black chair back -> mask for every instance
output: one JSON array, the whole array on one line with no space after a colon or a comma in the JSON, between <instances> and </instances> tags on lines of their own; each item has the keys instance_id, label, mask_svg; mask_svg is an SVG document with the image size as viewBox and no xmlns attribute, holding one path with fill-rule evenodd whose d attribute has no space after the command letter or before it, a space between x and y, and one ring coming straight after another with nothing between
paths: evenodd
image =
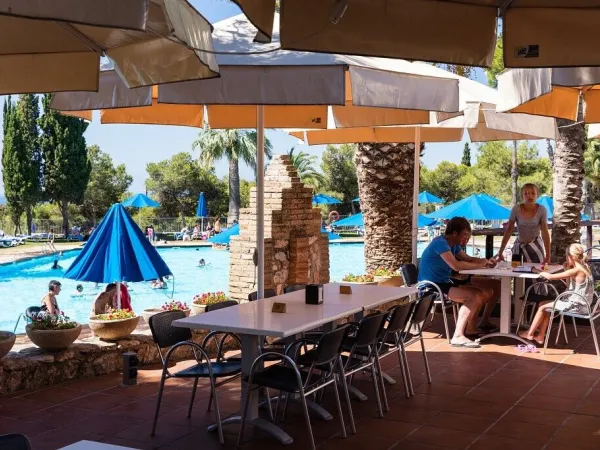
<instances>
[{"instance_id":1,"label":"black chair back","mask_svg":"<svg viewBox=\"0 0 600 450\"><path fill-rule=\"evenodd\" d=\"M284 289L284 293L288 293L297 291L306 289L306 285L302 284L298 284L296 285L290 285L285 287Z\"/></svg>"},{"instance_id":2,"label":"black chair back","mask_svg":"<svg viewBox=\"0 0 600 450\"><path fill-rule=\"evenodd\" d=\"M26 435L20 434L7 434L3 435L0 435L0 450L31 450L31 445L29 440Z\"/></svg>"},{"instance_id":3,"label":"black chair back","mask_svg":"<svg viewBox=\"0 0 600 450\"><path fill-rule=\"evenodd\" d=\"M192 340L192 331L188 328L175 327L171 324L175 320L186 318L184 311L166 311L154 315L149 318L149 325L153 339L160 348L170 347L180 342Z\"/></svg>"},{"instance_id":4,"label":"black chair back","mask_svg":"<svg viewBox=\"0 0 600 450\"><path fill-rule=\"evenodd\" d=\"M418 300L414 308L414 312L412 318L412 323L421 323L425 321L430 312L437 294L431 292L420 295Z\"/></svg>"},{"instance_id":5,"label":"black chair back","mask_svg":"<svg viewBox=\"0 0 600 450\"><path fill-rule=\"evenodd\" d=\"M264 292L264 298L276 297L274 296L278 295L274 289L265 289ZM255 291L248 294L248 301L253 301L257 300L257 295L258 295L257 291Z\"/></svg>"},{"instance_id":6,"label":"black chair back","mask_svg":"<svg viewBox=\"0 0 600 450\"><path fill-rule=\"evenodd\" d=\"M217 310L229 307L238 305L238 302L234 300L229 300L225 301L212 304L207 305L204 312L208 312Z\"/></svg>"},{"instance_id":7,"label":"black chair back","mask_svg":"<svg viewBox=\"0 0 600 450\"><path fill-rule=\"evenodd\" d=\"M355 345L357 348L370 346L376 343L383 325L386 314L382 313L374 313L366 316L360 321L358 330L356 334Z\"/></svg>"},{"instance_id":8,"label":"black chair back","mask_svg":"<svg viewBox=\"0 0 600 450\"><path fill-rule=\"evenodd\" d=\"M316 350L315 365L325 365L335 361L341 353L342 346L350 330L350 324L345 324L331 331L323 333L320 339Z\"/></svg>"},{"instance_id":9,"label":"black chair back","mask_svg":"<svg viewBox=\"0 0 600 450\"><path fill-rule=\"evenodd\" d=\"M412 264L406 264L401 266L400 269L403 279L405 285L410 287L416 285L418 282L418 271L416 265Z\"/></svg>"},{"instance_id":10,"label":"black chair back","mask_svg":"<svg viewBox=\"0 0 600 450\"><path fill-rule=\"evenodd\" d=\"M41 307L39 306L31 306L26 309L25 314L26 317L31 320L34 320L38 313L39 314L41 311Z\"/></svg>"},{"instance_id":11,"label":"black chair back","mask_svg":"<svg viewBox=\"0 0 600 450\"><path fill-rule=\"evenodd\" d=\"M395 333L402 332L405 330L410 318L411 313L415 304L413 303L407 303L409 304L395 306L388 310L389 319L386 331L388 333Z\"/></svg>"}]
</instances>

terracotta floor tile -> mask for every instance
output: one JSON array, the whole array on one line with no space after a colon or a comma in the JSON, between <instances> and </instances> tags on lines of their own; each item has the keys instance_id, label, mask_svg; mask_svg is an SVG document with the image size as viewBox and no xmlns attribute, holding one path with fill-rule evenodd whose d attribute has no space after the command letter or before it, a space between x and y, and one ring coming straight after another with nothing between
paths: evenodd
<instances>
[{"instance_id":1,"label":"terracotta floor tile","mask_svg":"<svg viewBox=\"0 0 600 450\"><path fill-rule=\"evenodd\" d=\"M549 441L556 429L556 426L543 425L514 421L503 418L490 429L486 434L501 436L544 444Z\"/></svg>"},{"instance_id":2,"label":"terracotta floor tile","mask_svg":"<svg viewBox=\"0 0 600 450\"><path fill-rule=\"evenodd\" d=\"M543 444L500 436L486 434L482 436L474 443L469 448L469 450L540 450L545 446Z\"/></svg>"},{"instance_id":3,"label":"terracotta floor tile","mask_svg":"<svg viewBox=\"0 0 600 450\"><path fill-rule=\"evenodd\" d=\"M110 416L113 415L122 415L131 416L147 420L153 420L155 409L149 402L142 400L138 400L115 408L105 413ZM180 408L175 407L175 406L163 404L160 409L159 416L172 413Z\"/></svg>"},{"instance_id":4,"label":"terracotta floor tile","mask_svg":"<svg viewBox=\"0 0 600 450\"><path fill-rule=\"evenodd\" d=\"M223 447L219 442L217 433L209 432L205 430L200 430L189 434L168 444L168 447L183 450L195 449L210 450L216 450L235 449L237 442L237 435L224 434L225 444ZM277 445L281 448L281 444L277 441L271 438L265 438L260 440L262 450L269 450ZM246 449L247 445L241 448Z\"/></svg>"},{"instance_id":5,"label":"terracotta floor tile","mask_svg":"<svg viewBox=\"0 0 600 450\"><path fill-rule=\"evenodd\" d=\"M55 450L82 440L99 441L105 436L83 432L79 430L67 428L59 428L30 438L32 446L35 450Z\"/></svg>"},{"instance_id":6,"label":"terracotta floor tile","mask_svg":"<svg viewBox=\"0 0 600 450\"><path fill-rule=\"evenodd\" d=\"M102 412L103 411L107 411L134 401L134 399L115 395L109 395L102 393L93 393L88 396L70 401L63 404L64 406L85 409Z\"/></svg>"},{"instance_id":7,"label":"terracotta floor tile","mask_svg":"<svg viewBox=\"0 0 600 450\"><path fill-rule=\"evenodd\" d=\"M567 428L571 428L590 431L600 431L600 417L595 416L575 414L570 414L564 422L562 426Z\"/></svg>"},{"instance_id":8,"label":"terracotta floor tile","mask_svg":"<svg viewBox=\"0 0 600 450\"><path fill-rule=\"evenodd\" d=\"M552 439L552 443L569 447L574 449L589 450L597 450L600 446L600 434L596 431L589 431L578 429L564 427L559 429Z\"/></svg>"},{"instance_id":9,"label":"terracotta floor tile","mask_svg":"<svg viewBox=\"0 0 600 450\"><path fill-rule=\"evenodd\" d=\"M154 436L150 435L152 427L150 422L145 422L143 423L114 434L115 437L128 440L151 444L158 446L166 445L174 441L182 438L190 434L190 432L187 427L171 424L162 424L159 422Z\"/></svg>"},{"instance_id":10,"label":"terracotta floor tile","mask_svg":"<svg viewBox=\"0 0 600 450\"><path fill-rule=\"evenodd\" d=\"M75 380L64 384L65 387L70 388L95 392L110 388L117 386L121 383L122 379L121 374L110 374L106 375Z\"/></svg>"},{"instance_id":11,"label":"terracotta floor tile","mask_svg":"<svg viewBox=\"0 0 600 450\"><path fill-rule=\"evenodd\" d=\"M87 432L109 436L110 436L145 422L145 420L130 416L120 415L122 416L116 415L111 416L100 414L77 421L72 422L69 426Z\"/></svg>"},{"instance_id":12,"label":"terracotta floor tile","mask_svg":"<svg viewBox=\"0 0 600 450\"><path fill-rule=\"evenodd\" d=\"M408 409L413 407L425 409L439 410L442 409L450 403L456 401L456 399L441 396L421 394L417 393L415 396L409 399L404 399Z\"/></svg>"},{"instance_id":13,"label":"terracotta floor tile","mask_svg":"<svg viewBox=\"0 0 600 450\"><path fill-rule=\"evenodd\" d=\"M124 387L122 386L118 386L101 391L105 394L131 398L142 398L154 395L158 392L159 384L150 382L148 383L143 383L133 386Z\"/></svg>"},{"instance_id":14,"label":"terracotta floor tile","mask_svg":"<svg viewBox=\"0 0 600 450\"><path fill-rule=\"evenodd\" d=\"M408 423L419 424L423 424L432 418L439 414L439 410L426 409L413 407L407 407L407 403L399 403L390 402L390 411L385 414L385 418L389 420L399 421Z\"/></svg>"},{"instance_id":15,"label":"terracotta floor tile","mask_svg":"<svg viewBox=\"0 0 600 450\"><path fill-rule=\"evenodd\" d=\"M401 441L390 449L388 450L440 450L440 446L434 446L423 444L405 441Z\"/></svg>"},{"instance_id":16,"label":"terracotta floor tile","mask_svg":"<svg viewBox=\"0 0 600 450\"><path fill-rule=\"evenodd\" d=\"M473 442L478 435L475 433L428 426L423 426L405 438L406 441L446 448L463 449Z\"/></svg>"},{"instance_id":17,"label":"terracotta floor tile","mask_svg":"<svg viewBox=\"0 0 600 450\"><path fill-rule=\"evenodd\" d=\"M475 416L496 419L500 417L506 410L506 407L498 404L467 399L461 399L447 405L444 409L446 411Z\"/></svg>"},{"instance_id":18,"label":"terracotta floor tile","mask_svg":"<svg viewBox=\"0 0 600 450\"><path fill-rule=\"evenodd\" d=\"M160 447L152 443L143 443L136 441L128 440L119 438L112 436L107 436L100 442L107 444L136 449L137 450L153 450L157 449L164 450L168 448L160 445ZM202 448L205 448L203 443L201 442Z\"/></svg>"},{"instance_id":19,"label":"terracotta floor tile","mask_svg":"<svg viewBox=\"0 0 600 450\"><path fill-rule=\"evenodd\" d=\"M366 434L394 440L400 440L404 438L418 427L418 425L414 424L395 421L391 421L384 419L365 418L356 424L356 429L358 434ZM319 425L315 424L312 428L318 428Z\"/></svg>"},{"instance_id":20,"label":"terracotta floor tile","mask_svg":"<svg viewBox=\"0 0 600 450\"><path fill-rule=\"evenodd\" d=\"M482 401L504 405L508 406L512 405L523 396L523 393L517 391L492 389L480 387L476 387L476 388L469 390L463 398Z\"/></svg>"},{"instance_id":21,"label":"terracotta floor tile","mask_svg":"<svg viewBox=\"0 0 600 450\"><path fill-rule=\"evenodd\" d=\"M431 426L476 433L482 433L491 425L492 425L495 419L448 412L443 412L433 418L426 424Z\"/></svg>"},{"instance_id":22,"label":"terracotta floor tile","mask_svg":"<svg viewBox=\"0 0 600 450\"><path fill-rule=\"evenodd\" d=\"M40 400L40 401L32 399L16 398L5 399L0 397L0 415L12 418L17 418L35 412L41 411L50 407L54 406L54 404Z\"/></svg>"},{"instance_id":23,"label":"terracotta floor tile","mask_svg":"<svg viewBox=\"0 0 600 450\"><path fill-rule=\"evenodd\" d=\"M443 373L443 382L449 384L454 384L463 386L474 387L486 378L486 376L482 375L463 373Z\"/></svg>"},{"instance_id":24,"label":"terracotta floor tile","mask_svg":"<svg viewBox=\"0 0 600 450\"><path fill-rule=\"evenodd\" d=\"M57 405L40 412L33 413L22 417L23 420L26 420L55 427L62 427L82 419L85 419L97 416L100 413L93 411L79 408Z\"/></svg>"},{"instance_id":25,"label":"terracotta floor tile","mask_svg":"<svg viewBox=\"0 0 600 450\"><path fill-rule=\"evenodd\" d=\"M192 392L191 388L178 387L163 391L162 401L161 404L166 405L170 405L180 407L188 405L191 399ZM208 399L210 392L204 388L198 388L196 392L195 402L200 402ZM150 402L154 405L156 404L158 396L156 390L153 394L141 398L141 400ZM221 395L219 395L219 400L221 400Z\"/></svg>"},{"instance_id":26,"label":"terracotta floor tile","mask_svg":"<svg viewBox=\"0 0 600 450\"><path fill-rule=\"evenodd\" d=\"M568 398L575 399L582 399L586 396L589 391L589 387L585 386L577 385L549 386L541 384L532 389L531 393L535 395L548 396Z\"/></svg>"},{"instance_id":27,"label":"terracotta floor tile","mask_svg":"<svg viewBox=\"0 0 600 450\"><path fill-rule=\"evenodd\" d=\"M557 411L573 412L576 408L578 403L578 399L571 399L536 395L532 394L527 394L518 404L518 406L536 409L545 409Z\"/></svg>"},{"instance_id":28,"label":"terracotta floor tile","mask_svg":"<svg viewBox=\"0 0 600 450\"><path fill-rule=\"evenodd\" d=\"M477 386L477 387L487 389L501 391L508 391L517 392L524 394L533 388L538 381L526 380L522 380L517 377L512 378L492 376Z\"/></svg>"},{"instance_id":29,"label":"terracotta floor tile","mask_svg":"<svg viewBox=\"0 0 600 450\"><path fill-rule=\"evenodd\" d=\"M561 425L569 415L568 412L539 409L516 406L509 411L505 417L505 419L513 421L552 426L557 427Z\"/></svg>"},{"instance_id":30,"label":"terracotta floor tile","mask_svg":"<svg viewBox=\"0 0 600 450\"><path fill-rule=\"evenodd\" d=\"M89 391L83 391L78 389L74 389L63 386L56 386L54 387L31 393L20 398L48 402L54 404L58 404L89 395Z\"/></svg>"},{"instance_id":31,"label":"terracotta floor tile","mask_svg":"<svg viewBox=\"0 0 600 450\"><path fill-rule=\"evenodd\" d=\"M461 398L471 389L467 386L456 385L452 384L448 384L440 382L435 382L431 384L426 383L422 385L415 389L416 394L417 393L440 396L444 397Z\"/></svg>"},{"instance_id":32,"label":"terracotta floor tile","mask_svg":"<svg viewBox=\"0 0 600 450\"><path fill-rule=\"evenodd\" d=\"M28 437L32 437L54 429L56 428L48 424L42 424L21 419L8 419L0 423L0 434L19 433L27 435Z\"/></svg>"},{"instance_id":33,"label":"terracotta floor tile","mask_svg":"<svg viewBox=\"0 0 600 450\"><path fill-rule=\"evenodd\" d=\"M341 440L337 438L333 438L327 441L319 447L319 450L340 450L341 447L345 450L362 450L366 449L373 450L389 450L397 441L363 434L358 434L356 435L351 435L346 439ZM278 448L281 448L280 443Z\"/></svg>"}]
</instances>

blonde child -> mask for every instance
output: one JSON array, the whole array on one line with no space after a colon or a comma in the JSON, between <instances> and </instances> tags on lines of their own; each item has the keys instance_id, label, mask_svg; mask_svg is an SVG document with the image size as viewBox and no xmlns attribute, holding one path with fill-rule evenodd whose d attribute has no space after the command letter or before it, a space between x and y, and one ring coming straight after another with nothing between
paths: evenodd
<instances>
[{"instance_id":1,"label":"blonde child","mask_svg":"<svg viewBox=\"0 0 600 450\"><path fill-rule=\"evenodd\" d=\"M540 303L539 307L531 326L528 330L519 333L522 338L536 341L539 344L544 344L545 334L549 324L550 314L553 309L560 311L566 311L584 314L588 314L588 305L592 303L594 290L594 283L590 268L587 263L587 258L583 246L579 244L571 244L568 249L565 264L564 266L565 270L561 272L552 274L545 272L540 272L540 276L548 280L569 280L569 285L568 290L578 295L571 295L556 302L553 300Z\"/></svg>"}]
</instances>

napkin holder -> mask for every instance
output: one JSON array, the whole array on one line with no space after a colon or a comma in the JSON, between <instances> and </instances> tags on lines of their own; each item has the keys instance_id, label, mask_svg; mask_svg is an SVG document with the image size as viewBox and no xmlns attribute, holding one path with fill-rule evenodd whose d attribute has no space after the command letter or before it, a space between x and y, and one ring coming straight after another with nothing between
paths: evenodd
<instances>
[{"instance_id":1,"label":"napkin holder","mask_svg":"<svg viewBox=\"0 0 600 450\"><path fill-rule=\"evenodd\" d=\"M286 303L274 302L272 306L272 313L276 313L285 314L286 312Z\"/></svg>"},{"instance_id":2,"label":"napkin holder","mask_svg":"<svg viewBox=\"0 0 600 450\"><path fill-rule=\"evenodd\" d=\"M323 303L323 284L307 284L305 291L305 303L311 305L318 305Z\"/></svg>"},{"instance_id":3,"label":"napkin holder","mask_svg":"<svg viewBox=\"0 0 600 450\"><path fill-rule=\"evenodd\" d=\"M353 294L352 293L352 287L349 285L341 285L340 284L339 289L340 294L347 295Z\"/></svg>"}]
</instances>

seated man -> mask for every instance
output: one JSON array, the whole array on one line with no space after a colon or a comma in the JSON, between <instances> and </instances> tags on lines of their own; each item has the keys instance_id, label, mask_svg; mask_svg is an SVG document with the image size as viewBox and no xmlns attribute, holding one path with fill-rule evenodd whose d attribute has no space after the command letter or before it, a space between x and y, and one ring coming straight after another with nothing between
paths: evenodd
<instances>
[{"instance_id":1,"label":"seated man","mask_svg":"<svg viewBox=\"0 0 600 450\"><path fill-rule=\"evenodd\" d=\"M434 238L422 254L419 270L418 281L430 281L438 285L442 291L449 299L462 305L459 311L455 332L451 340L451 345L459 347L478 348L479 344L468 337L478 337L478 330L476 324L478 313L482 306L490 304L489 310L497 299L495 289L489 286L469 282L461 285L452 281L451 276L453 270L457 272L463 270L476 269L495 266L495 262L482 258L469 257L460 246L468 241L471 234L471 228L469 223L464 217L453 217L446 226L445 235ZM486 307L486 314L489 319L489 312ZM487 318L483 319L487 322Z\"/></svg>"}]
</instances>

